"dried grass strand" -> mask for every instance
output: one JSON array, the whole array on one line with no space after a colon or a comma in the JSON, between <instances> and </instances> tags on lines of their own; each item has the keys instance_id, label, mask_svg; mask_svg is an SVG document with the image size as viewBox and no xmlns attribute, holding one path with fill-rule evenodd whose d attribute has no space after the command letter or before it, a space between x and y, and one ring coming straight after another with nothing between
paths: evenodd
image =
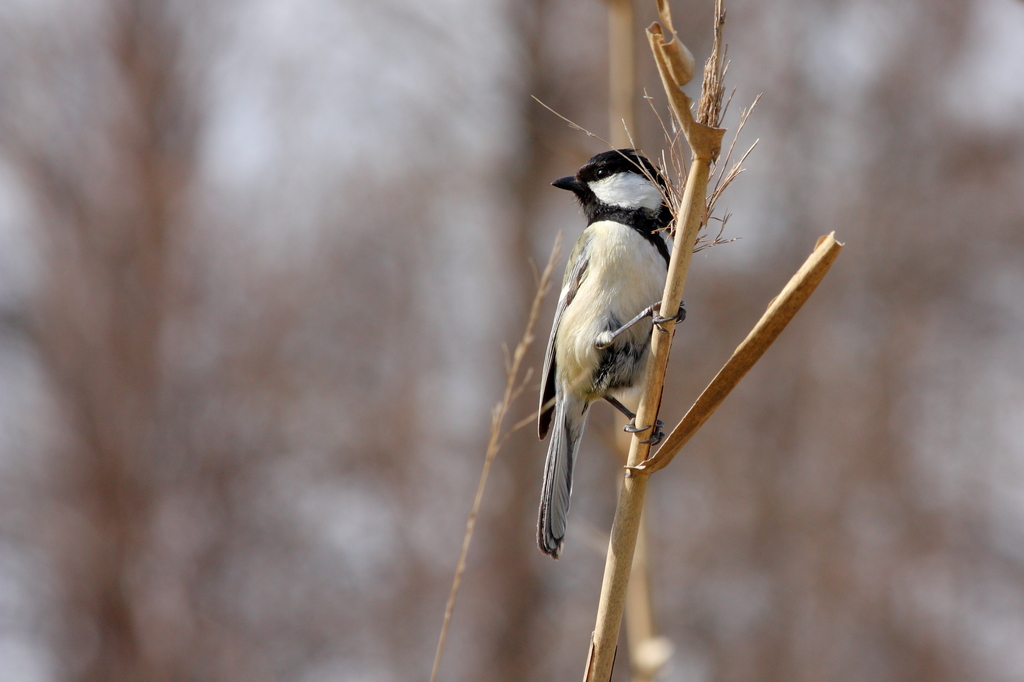
<instances>
[{"instance_id":1,"label":"dried grass strand","mask_svg":"<svg viewBox=\"0 0 1024 682\"><path fill-rule=\"evenodd\" d=\"M511 433L529 424L533 417L519 421L507 432L503 433L501 429L504 420L513 402L520 395L532 376L532 372L528 371L522 381L518 380L519 371L528 350L535 339L534 331L543 300L550 287L551 278L561 247L562 236L559 232L546 265L537 282L537 290L533 300L524 332L509 361L506 349L506 383L501 401L492 410L491 428L483 466L473 503L468 519L462 545L445 611L443 622L429 682L436 682L438 672L468 553L491 466L502 445Z\"/></svg>"}]
</instances>

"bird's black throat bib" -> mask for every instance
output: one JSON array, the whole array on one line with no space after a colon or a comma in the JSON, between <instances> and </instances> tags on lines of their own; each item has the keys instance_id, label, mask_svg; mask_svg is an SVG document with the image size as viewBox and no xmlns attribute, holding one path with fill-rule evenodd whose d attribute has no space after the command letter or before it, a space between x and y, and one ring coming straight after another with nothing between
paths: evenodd
<instances>
[{"instance_id":1,"label":"bird's black throat bib","mask_svg":"<svg viewBox=\"0 0 1024 682\"><path fill-rule=\"evenodd\" d=\"M613 206L592 204L586 207L589 221L588 225L602 221L610 221L619 223L636 231L653 245L664 259L667 267L670 259L670 254L662 230L669 225L672 219L671 211L663 205L658 213L653 214L645 209L630 209Z\"/></svg>"}]
</instances>

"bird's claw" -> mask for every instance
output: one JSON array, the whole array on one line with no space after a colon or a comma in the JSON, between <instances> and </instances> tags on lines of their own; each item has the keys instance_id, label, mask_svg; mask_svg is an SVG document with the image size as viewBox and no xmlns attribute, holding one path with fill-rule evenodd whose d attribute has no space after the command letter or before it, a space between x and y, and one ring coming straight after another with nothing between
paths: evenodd
<instances>
[{"instance_id":1,"label":"bird's claw","mask_svg":"<svg viewBox=\"0 0 1024 682\"><path fill-rule=\"evenodd\" d=\"M646 440L638 441L642 444L656 444L661 441L664 436L663 428L665 424L660 420L656 420L651 438ZM631 419L629 423L622 429L627 432L635 434L643 432L652 428L651 426L641 427L637 427L635 423L635 419Z\"/></svg>"},{"instance_id":2,"label":"bird's claw","mask_svg":"<svg viewBox=\"0 0 1024 682\"><path fill-rule=\"evenodd\" d=\"M650 426L644 427L637 427L635 423L635 417L630 419L629 423L623 427L623 431L630 433L639 433L647 430L651 428Z\"/></svg>"},{"instance_id":3,"label":"bird's claw","mask_svg":"<svg viewBox=\"0 0 1024 682\"><path fill-rule=\"evenodd\" d=\"M638 442L641 444L656 445L664 438L663 423L659 420L656 424L654 431L649 439L641 440Z\"/></svg>"},{"instance_id":4,"label":"bird's claw","mask_svg":"<svg viewBox=\"0 0 1024 682\"><path fill-rule=\"evenodd\" d=\"M667 334L669 332L662 325L670 321L681 322L686 319L686 311L684 306L685 302L680 302L679 309L675 316L664 317L656 314L652 314L652 321L659 332ZM659 303L657 307L661 307Z\"/></svg>"}]
</instances>

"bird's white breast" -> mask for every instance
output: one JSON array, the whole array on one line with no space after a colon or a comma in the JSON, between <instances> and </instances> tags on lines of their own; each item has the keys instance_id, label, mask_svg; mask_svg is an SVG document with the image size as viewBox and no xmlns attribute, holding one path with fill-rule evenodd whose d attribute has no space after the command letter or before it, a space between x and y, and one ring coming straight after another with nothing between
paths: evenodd
<instances>
[{"instance_id":1,"label":"bird's white breast","mask_svg":"<svg viewBox=\"0 0 1024 682\"><path fill-rule=\"evenodd\" d=\"M590 260L586 275L574 299L564 311L556 340L559 373L571 386L574 377L589 376L597 366L601 353L595 346L597 335L608 329L610 319L615 318L621 325L661 298L667 271L666 262L653 244L634 229L616 222L602 221L591 224L587 229L592 232L589 248ZM650 321L642 321L619 337L623 341L638 341L651 335Z\"/></svg>"}]
</instances>

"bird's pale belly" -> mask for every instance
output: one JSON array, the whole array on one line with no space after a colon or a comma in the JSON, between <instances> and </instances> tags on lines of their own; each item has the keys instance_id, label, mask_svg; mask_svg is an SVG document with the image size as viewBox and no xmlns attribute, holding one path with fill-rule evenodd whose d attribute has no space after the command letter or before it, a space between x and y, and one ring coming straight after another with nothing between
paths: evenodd
<instances>
[{"instance_id":1,"label":"bird's pale belly","mask_svg":"<svg viewBox=\"0 0 1024 682\"><path fill-rule=\"evenodd\" d=\"M614 222L600 222L590 225L595 240L602 240L591 250L595 255L577 294L564 312L556 338L557 370L563 386L580 396L592 400L630 388L640 380L646 362L651 333L651 320L644 319L619 336L609 348L599 349L594 345L598 335L604 331L615 330L645 308L661 298L667 270L664 259L650 242L633 229ZM574 333L562 332L571 329Z\"/></svg>"}]
</instances>

